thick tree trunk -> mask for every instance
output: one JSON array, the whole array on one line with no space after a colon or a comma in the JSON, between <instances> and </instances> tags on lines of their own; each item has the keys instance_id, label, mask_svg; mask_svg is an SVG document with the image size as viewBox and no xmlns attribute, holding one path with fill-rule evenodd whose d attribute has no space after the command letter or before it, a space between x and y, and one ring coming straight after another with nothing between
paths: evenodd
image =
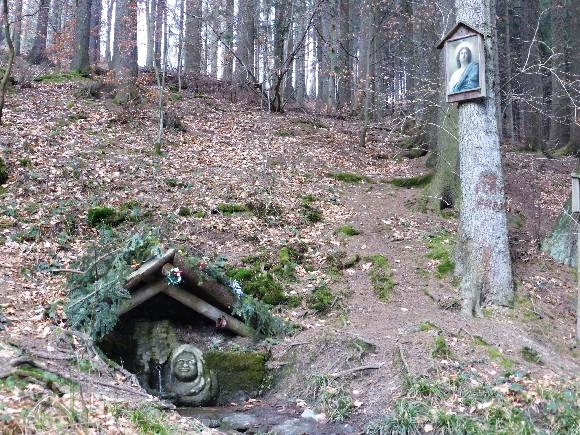
<instances>
[{"instance_id":1,"label":"thick tree trunk","mask_svg":"<svg viewBox=\"0 0 580 435\"><path fill-rule=\"evenodd\" d=\"M199 74L201 70L201 55L202 43L201 39L202 27L202 0L186 0L186 7L185 31L184 50L184 68L185 72Z\"/></svg>"},{"instance_id":2,"label":"thick tree trunk","mask_svg":"<svg viewBox=\"0 0 580 435\"><path fill-rule=\"evenodd\" d=\"M253 82L252 78L255 74L254 60L255 56L254 42L256 38L256 27L254 19L257 9L257 5L255 0L240 0L238 5L237 28L238 40L236 50L237 61L236 64L236 82L240 85L248 84Z\"/></svg>"},{"instance_id":3,"label":"thick tree trunk","mask_svg":"<svg viewBox=\"0 0 580 435\"><path fill-rule=\"evenodd\" d=\"M16 0L14 8L14 12L15 20L13 27L13 37L12 37L14 48L15 56L19 56L21 53L22 28L23 10L23 0Z\"/></svg>"},{"instance_id":4,"label":"thick tree trunk","mask_svg":"<svg viewBox=\"0 0 580 435\"><path fill-rule=\"evenodd\" d=\"M100 38L102 21L101 19L102 7L102 0L92 0L90 32L89 49L89 64L94 65L98 64L101 58L100 51L100 46L101 42Z\"/></svg>"},{"instance_id":5,"label":"thick tree trunk","mask_svg":"<svg viewBox=\"0 0 580 435\"><path fill-rule=\"evenodd\" d=\"M92 0L77 0L75 36L74 39L74 55L71 64L71 70L75 70L82 74L86 74L90 71L89 56L90 28L91 18Z\"/></svg>"},{"instance_id":6,"label":"thick tree trunk","mask_svg":"<svg viewBox=\"0 0 580 435\"><path fill-rule=\"evenodd\" d=\"M473 315L480 314L481 304L508 305L512 302L513 292L511 262L509 250L502 169L496 116L495 75L493 68L493 55L494 43L489 37L485 39L486 75L488 95L483 102L466 102L459 105L459 149L461 198L458 249L458 273L461 277L460 289L463 297L463 312ZM494 10L493 0L481 0L469 2L456 0L457 19L472 24L485 32L490 32L490 13Z\"/></svg>"},{"instance_id":7,"label":"thick tree trunk","mask_svg":"<svg viewBox=\"0 0 580 435\"><path fill-rule=\"evenodd\" d=\"M37 65L48 61L48 59L46 51L47 41L48 21L50 5L50 0L40 0L34 42L28 57L29 62Z\"/></svg>"},{"instance_id":8,"label":"thick tree trunk","mask_svg":"<svg viewBox=\"0 0 580 435\"><path fill-rule=\"evenodd\" d=\"M136 79L138 74L137 51L137 0L117 0L116 16L120 18L115 21L115 39L113 59L113 68L115 73L115 77L119 84L119 89L117 93L117 98L120 102L125 103L137 98L138 94L136 83Z\"/></svg>"}]
</instances>

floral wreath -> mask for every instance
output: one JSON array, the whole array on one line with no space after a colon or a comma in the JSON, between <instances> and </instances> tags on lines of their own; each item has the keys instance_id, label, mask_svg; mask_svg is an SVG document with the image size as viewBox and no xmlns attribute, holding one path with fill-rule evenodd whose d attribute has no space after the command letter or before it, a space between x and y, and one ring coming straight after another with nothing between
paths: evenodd
<instances>
[{"instance_id":1,"label":"floral wreath","mask_svg":"<svg viewBox=\"0 0 580 435\"><path fill-rule=\"evenodd\" d=\"M171 268L167 276L167 282L169 285L173 285L175 286L179 285L182 281L182 271L177 267Z\"/></svg>"}]
</instances>

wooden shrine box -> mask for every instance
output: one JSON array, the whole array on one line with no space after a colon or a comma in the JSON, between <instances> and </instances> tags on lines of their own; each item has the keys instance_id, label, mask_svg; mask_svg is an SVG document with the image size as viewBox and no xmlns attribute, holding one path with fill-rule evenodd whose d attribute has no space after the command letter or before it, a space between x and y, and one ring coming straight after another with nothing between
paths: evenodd
<instances>
[{"instance_id":1,"label":"wooden shrine box","mask_svg":"<svg viewBox=\"0 0 580 435\"><path fill-rule=\"evenodd\" d=\"M571 173L572 181L572 200L571 211L572 213L576 212L580 212L580 173L576 172Z\"/></svg>"},{"instance_id":2,"label":"wooden shrine box","mask_svg":"<svg viewBox=\"0 0 580 435\"><path fill-rule=\"evenodd\" d=\"M485 54L483 34L463 22L458 22L439 44L436 48L443 49L445 62L445 78L447 102L458 102L484 98L486 94L485 65Z\"/></svg>"}]
</instances>

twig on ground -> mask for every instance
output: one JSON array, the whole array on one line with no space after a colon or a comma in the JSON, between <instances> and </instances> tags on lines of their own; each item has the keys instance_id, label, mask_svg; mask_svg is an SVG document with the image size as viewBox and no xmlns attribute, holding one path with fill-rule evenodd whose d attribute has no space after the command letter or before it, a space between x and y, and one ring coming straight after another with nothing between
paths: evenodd
<instances>
[{"instance_id":1,"label":"twig on ground","mask_svg":"<svg viewBox=\"0 0 580 435\"><path fill-rule=\"evenodd\" d=\"M338 372L332 373L328 376L334 379L350 374L360 371L369 370L376 370L381 368L384 364L384 362L380 362L382 363L377 364L361 366L345 370Z\"/></svg>"}]
</instances>

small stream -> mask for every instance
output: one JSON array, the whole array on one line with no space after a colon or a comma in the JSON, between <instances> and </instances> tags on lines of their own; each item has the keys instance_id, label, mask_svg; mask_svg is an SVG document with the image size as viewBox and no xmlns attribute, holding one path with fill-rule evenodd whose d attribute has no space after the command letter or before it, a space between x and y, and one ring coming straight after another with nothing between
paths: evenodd
<instances>
[{"instance_id":1,"label":"small stream","mask_svg":"<svg viewBox=\"0 0 580 435\"><path fill-rule=\"evenodd\" d=\"M315 420L316 414L309 409L305 410L294 406L273 406L260 402L255 402L254 404L216 407L203 407L181 408L177 410L181 415L196 418L208 427L233 433L257 434L296 435L308 434L313 435L328 435L359 434L363 432L352 425L319 421Z\"/></svg>"}]
</instances>

